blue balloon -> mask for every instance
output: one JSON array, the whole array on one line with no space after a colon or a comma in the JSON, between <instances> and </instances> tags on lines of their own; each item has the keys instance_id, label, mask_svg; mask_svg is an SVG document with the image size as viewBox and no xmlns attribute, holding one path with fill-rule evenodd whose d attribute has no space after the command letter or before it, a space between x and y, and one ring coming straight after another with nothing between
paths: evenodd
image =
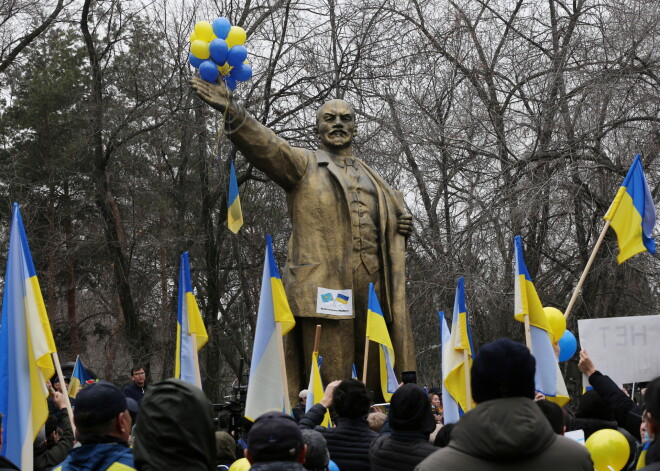
<instances>
[{"instance_id":1,"label":"blue balloon","mask_svg":"<svg viewBox=\"0 0 660 471\"><path fill-rule=\"evenodd\" d=\"M232 91L234 91L237 85L237 84L236 80L229 76L225 77L223 77L223 81L224 80L227 87L228 88Z\"/></svg>"},{"instance_id":2,"label":"blue balloon","mask_svg":"<svg viewBox=\"0 0 660 471\"><path fill-rule=\"evenodd\" d=\"M231 28L231 24L228 19L222 17L218 17L213 21L212 25L213 31L216 36L221 39L226 39L229 32Z\"/></svg>"},{"instance_id":3,"label":"blue balloon","mask_svg":"<svg viewBox=\"0 0 660 471\"><path fill-rule=\"evenodd\" d=\"M209 47L210 57L217 65L221 65L225 63L229 49L225 40L217 38L210 42Z\"/></svg>"},{"instance_id":4,"label":"blue balloon","mask_svg":"<svg viewBox=\"0 0 660 471\"><path fill-rule=\"evenodd\" d=\"M559 360L561 362L565 362L573 357L577 349L577 342L576 338L573 333L568 330L566 330L558 342L560 347Z\"/></svg>"},{"instance_id":5,"label":"blue balloon","mask_svg":"<svg viewBox=\"0 0 660 471\"><path fill-rule=\"evenodd\" d=\"M242 82L249 80L252 76L252 70L250 66L246 64L242 63L230 70L230 76L237 81Z\"/></svg>"},{"instance_id":6,"label":"blue balloon","mask_svg":"<svg viewBox=\"0 0 660 471\"><path fill-rule=\"evenodd\" d=\"M192 66L196 68L200 68L199 67L204 60L196 57L191 53L189 55L189 61Z\"/></svg>"},{"instance_id":7,"label":"blue balloon","mask_svg":"<svg viewBox=\"0 0 660 471\"><path fill-rule=\"evenodd\" d=\"M235 67L240 65L246 60L247 56L247 50L244 46L240 45L235 45L228 51L227 56L227 62L230 66Z\"/></svg>"},{"instance_id":8,"label":"blue balloon","mask_svg":"<svg viewBox=\"0 0 660 471\"><path fill-rule=\"evenodd\" d=\"M208 82L215 83L219 75L219 71L216 64L210 60L204 60L199 68L200 77L204 80Z\"/></svg>"}]
</instances>

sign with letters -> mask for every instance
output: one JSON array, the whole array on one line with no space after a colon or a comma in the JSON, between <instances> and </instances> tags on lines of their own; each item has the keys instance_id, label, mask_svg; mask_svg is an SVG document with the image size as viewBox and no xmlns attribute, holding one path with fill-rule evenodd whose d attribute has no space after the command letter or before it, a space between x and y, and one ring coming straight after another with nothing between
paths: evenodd
<instances>
[{"instance_id":1,"label":"sign with letters","mask_svg":"<svg viewBox=\"0 0 660 471\"><path fill-rule=\"evenodd\" d=\"M336 290L318 287L317 302L317 307L316 312L327 316L348 317L352 317L353 313L352 302L352 289L340 290Z\"/></svg>"},{"instance_id":2,"label":"sign with letters","mask_svg":"<svg viewBox=\"0 0 660 471\"><path fill-rule=\"evenodd\" d=\"M578 326L581 348L586 350L596 369L608 376L619 385L630 383L648 381L660 375L660 319L660 315L624 317L578 320ZM589 382L584 378L586 387Z\"/></svg>"}]
</instances>

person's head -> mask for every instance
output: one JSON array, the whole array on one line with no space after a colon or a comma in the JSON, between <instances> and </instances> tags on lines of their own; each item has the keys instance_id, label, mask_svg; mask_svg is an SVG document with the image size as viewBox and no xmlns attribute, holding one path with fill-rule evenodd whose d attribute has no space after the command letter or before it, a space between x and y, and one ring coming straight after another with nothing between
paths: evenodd
<instances>
[{"instance_id":1,"label":"person's head","mask_svg":"<svg viewBox=\"0 0 660 471\"><path fill-rule=\"evenodd\" d=\"M643 418L646 423L646 427L648 434L651 438L655 438L660 435L660 376L648 383L644 396L646 411Z\"/></svg>"},{"instance_id":2,"label":"person's head","mask_svg":"<svg viewBox=\"0 0 660 471\"><path fill-rule=\"evenodd\" d=\"M395 431L418 431L428 435L435 430L436 422L431 411L431 407L426 394L422 388L416 384L405 384L398 388L392 396L390 400L389 420L391 428Z\"/></svg>"},{"instance_id":3,"label":"person's head","mask_svg":"<svg viewBox=\"0 0 660 471\"><path fill-rule=\"evenodd\" d=\"M593 388L584 394L579 398L578 405L575 414L575 418L594 419L612 421L614 420L614 414L607 404Z\"/></svg>"},{"instance_id":4,"label":"person's head","mask_svg":"<svg viewBox=\"0 0 660 471\"><path fill-rule=\"evenodd\" d=\"M211 404L201 389L186 382L176 379L169 379L150 386L147 390L141 403L139 417L136 425L133 454L137 469L213 469L215 465L216 445L213 422L213 412Z\"/></svg>"},{"instance_id":5,"label":"person's head","mask_svg":"<svg viewBox=\"0 0 660 471\"><path fill-rule=\"evenodd\" d=\"M385 422L388 416L384 413L379 411L370 412L367 417L367 421L370 429L376 433L380 433Z\"/></svg>"},{"instance_id":6,"label":"person's head","mask_svg":"<svg viewBox=\"0 0 660 471\"><path fill-rule=\"evenodd\" d=\"M473 398L475 402L480 403L494 399L510 397L525 397L533 399L535 395L535 360L526 346L508 339L504 338L485 345L478 351L473 360L471 371L471 377Z\"/></svg>"},{"instance_id":7,"label":"person's head","mask_svg":"<svg viewBox=\"0 0 660 471\"><path fill-rule=\"evenodd\" d=\"M365 416L369 413L370 403L368 392L364 384L360 381L356 379L348 379L342 381L335 389L333 393L333 404L335 411L340 418L342 417L354 419Z\"/></svg>"},{"instance_id":8,"label":"person's head","mask_svg":"<svg viewBox=\"0 0 660 471\"><path fill-rule=\"evenodd\" d=\"M224 431L215 431L216 453L216 464L220 465L221 464L233 463L236 459L236 443L233 437L228 433Z\"/></svg>"},{"instance_id":9,"label":"person's head","mask_svg":"<svg viewBox=\"0 0 660 471\"><path fill-rule=\"evenodd\" d=\"M280 412L267 412L258 417L255 421L248 435L248 446L245 452L246 458L252 463L278 461L288 461L304 463L306 449L301 431L294 419L290 416Z\"/></svg>"},{"instance_id":10,"label":"person's head","mask_svg":"<svg viewBox=\"0 0 660 471\"><path fill-rule=\"evenodd\" d=\"M544 399L545 400L536 401L537 406L540 408L542 413L546 417L555 433L559 435L563 435L566 429L564 418L564 414L562 408L557 404Z\"/></svg>"},{"instance_id":11,"label":"person's head","mask_svg":"<svg viewBox=\"0 0 660 471\"><path fill-rule=\"evenodd\" d=\"M325 103L317 110L316 117L316 132L321 142L321 148L325 150L337 150L351 147L354 138L357 134L357 127L355 119L355 113L350 104L343 100L335 99Z\"/></svg>"},{"instance_id":12,"label":"person's head","mask_svg":"<svg viewBox=\"0 0 660 471\"><path fill-rule=\"evenodd\" d=\"M299 398L300 402L305 402L308 394L308 390L306 389L304 389L299 392Z\"/></svg>"},{"instance_id":13,"label":"person's head","mask_svg":"<svg viewBox=\"0 0 660 471\"><path fill-rule=\"evenodd\" d=\"M57 376L56 374L53 379L53 388L57 391L63 393L62 385L61 385L58 374ZM68 391L68 387L70 382L70 378L68 376L64 376L63 378L65 384L64 389Z\"/></svg>"},{"instance_id":14,"label":"person's head","mask_svg":"<svg viewBox=\"0 0 660 471\"><path fill-rule=\"evenodd\" d=\"M84 444L88 437L97 436L112 436L127 441L130 435L132 424L130 411L137 412L137 404L134 400L126 398L121 390L113 384L105 381L100 381L84 387L76 396L76 405L74 409L74 421L80 441Z\"/></svg>"},{"instance_id":15,"label":"person's head","mask_svg":"<svg viewBox=\"0 0 660 471\"><path fill-rule=\"evenodd\" d=\"M307 471L326 471L330 460L330 456L327 447L327 443L325 438L320 432L313 430L307 429L301 431L306 449L305 460L303 464Z\"/></svg>"},{"instance_id":16,"label":"person's head","mask_svg":"<svg viewBox=\"0 0 660 471\"><path fill-rule=\"evenodd\" d=\"M428 394L428 398L431 405L436 408L441 408L442 406L442 402L439 394L434 392L432 392Z\"/></svg>"},{"instance_id":17,"label":"person's head","mask_svg":"<svg viewBox=\"0 0 660 471\"><path fill-rule=\"evenodd\" d=\"M138 387L144 387L146 380L146 374L144 368L141 366L135 366L131 368L130 373L131 378Z\"/></svg>"}]
</instances>

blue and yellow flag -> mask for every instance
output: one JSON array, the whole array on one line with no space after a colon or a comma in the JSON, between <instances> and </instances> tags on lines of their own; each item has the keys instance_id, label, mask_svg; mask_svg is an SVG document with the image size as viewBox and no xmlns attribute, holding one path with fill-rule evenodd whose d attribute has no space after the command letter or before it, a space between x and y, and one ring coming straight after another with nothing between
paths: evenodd
<instances>
[{"instance_id":1,"label":"blue and yellow flag","mask_svg":"<svg viewBox=\"0 0 660 471\"><path fill-rule=\"evenodd\" d=\"M269 411L285 411L289 398L284 396L284 387L282 373L285 367L280 360L280 351L282 340L276 333L276 322L280 323L282 337L295 326L295 321L289 306L280 275L273 254L271 235L267 235L266 240L266 250L256 328L245 409L245 417L253 421L260 415Z\"/></svg>"},{"instance_id":2,"label":"blue and yellow flag","mask_svg":"<svg viewBox=\"0 0 660 471\"><path fill-rule=\"evenodd\" d=\"M324 390L320 374L320 361L318 352L312 352L312 363L308 388L308 393L306 399L306 411L307 411L316 404L321 402L324 396ZM326 427L331 427L332 425L330 418L329 410L327 410L322 421L321 426Z\"/></svg>"},{"instance_id":3,"label":"blue and yellow flag","mask_svg":"<svg viewBox=\"0 0 660 471\"><path fill-rule=\"evenodd\" d=\"M69 384L68 393L69 397L75 398L83 385L89 380L93 380L92 376L88 373L83 364L79 355L76 360Z\"/></svg>"},{"instance_id":4,"label":"blue and yellow flag","mask_svg":"<svg viewBox=\"0 0 660 471\"><path fill-rule=\"evenodd\" d=\"M33 468L33 442L48 416L46 381L53 376L55 369L51 355L56 349L18 206L14 203L2 307L2 317L0 327L0 411L3 415L3 442L2 455L22 469L28 470Z\"/></svg>"},{"instance_id":5,"label":"blue and yellow flag","mask_svg":"<svg viewBox=\"0 0 660 471\"><path fill-rule=\"evenodd\" d=\"M369 339L380 344L379 354L380 358L380 376L382 393L386 402L389 402L392 395L396 390L398 386L398 382L393 369L395 362L395 357L392 344L384 317L372 283L369 283L369 292L366 335Z\"/></svg>"},{"instance_id":6,"label":"blue and yellow flag","mask_svg":"<svg viewBox=\"0 0 660 471\"><path fill-rule=\"evenodd\" d=\"M619 247L619 253L617 259L619 264L639 253L646 251L655 254L655 241L652 235L656 219L654 203L642 167L639 153L635 158L616 196L604 218L609 221L616 234Z\"/></svg>"},{"instance_id":7,"label":"blue and yellow flag","mask_svg":"<svg viewBox=\"0 0 660 471\"><path fill-rule=\"evenodd\" d=\"M459 405L461 412L465 412L473 408L475 404L468 404L468 394L466 390L466 375L470 375L473 351L469 322L465 300L464 283L463 277L460 277L457 282L450 338L447 347L443 349L443 366L447 366L443 374L443 383L449 393ZM468 365L465 365L464 351L468 351Z\"/></svg>"},{"instance_id":8,"label":"blue and yellow flag","mask_svg":"<svg viewBox=\"0 0 660 471\"><path fill-rule=\"evenodd\" d=\"M243 224L243 219L236 176L234 164L232 159L230 169L230 178L228 198L228 228L235 234L237 234Z\"/></svg>"},{"instance_id":9,"label":"blue and yellow flag","mask_svg":"<svg viewBox=\"0 0 660 471\"><path fill-rule=\"evenodd\" d=\"M514 318L521 322L525 322L525 314L529 317L531 340L530 350L536 361L535 385L537 391L545 395L546 399L563 406L570 400L552 343L553 335L540 299L524 262L521 237L517 235L514 239L515 275L515 284L514 289L515 295Z\"/></svg>"},{"instance_id":10,"label":"blue and yellow flag","mask_svg":"<svg viewBox=\"0 0 660 471\"><path fill-rule=\"evenodd\" d=\"M201 380L197 355L199 350L208 342L208 336L192 288L188 252L184 252L180 258L180 266L178 292L177 336L175 366L175 378L180 379L201 388Z\"/></svg>"},{"instance_id":11,"label":"blue and yellow flag","mask_svg":"<svg viewBox=\"0 0 660 471\"><path fill-rule=\"evenodd\" d=\"M445 384L445 380L451 370L449 361L453 356L450 349L452 349L451 340L451 333L444 316L444 312L438 312L440 323L442 361L441 365L442 369L442 391L443 421L444 424L455 423L460 419L461 413L457 402L447 389Z\"/></svg>"}]
</instances>

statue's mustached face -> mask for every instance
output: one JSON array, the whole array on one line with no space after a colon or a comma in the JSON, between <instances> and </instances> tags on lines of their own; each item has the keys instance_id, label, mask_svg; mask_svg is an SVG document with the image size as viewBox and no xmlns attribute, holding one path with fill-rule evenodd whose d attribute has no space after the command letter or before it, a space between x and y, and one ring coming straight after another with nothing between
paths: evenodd
<instances>
[{"instance_id":1,"label":"statue's mustached face","mask_svg":"<svg viewBox=\"0 0 660 471\"><path fill-rule=\"evenodd\" d=\"M324 145L330 148L344 148L350 146L356 133L356 126L354 112L348 103L342 100L331 100L323 105L317 112L317 125L319 138Z\"/></svg>"}]
</instances>

